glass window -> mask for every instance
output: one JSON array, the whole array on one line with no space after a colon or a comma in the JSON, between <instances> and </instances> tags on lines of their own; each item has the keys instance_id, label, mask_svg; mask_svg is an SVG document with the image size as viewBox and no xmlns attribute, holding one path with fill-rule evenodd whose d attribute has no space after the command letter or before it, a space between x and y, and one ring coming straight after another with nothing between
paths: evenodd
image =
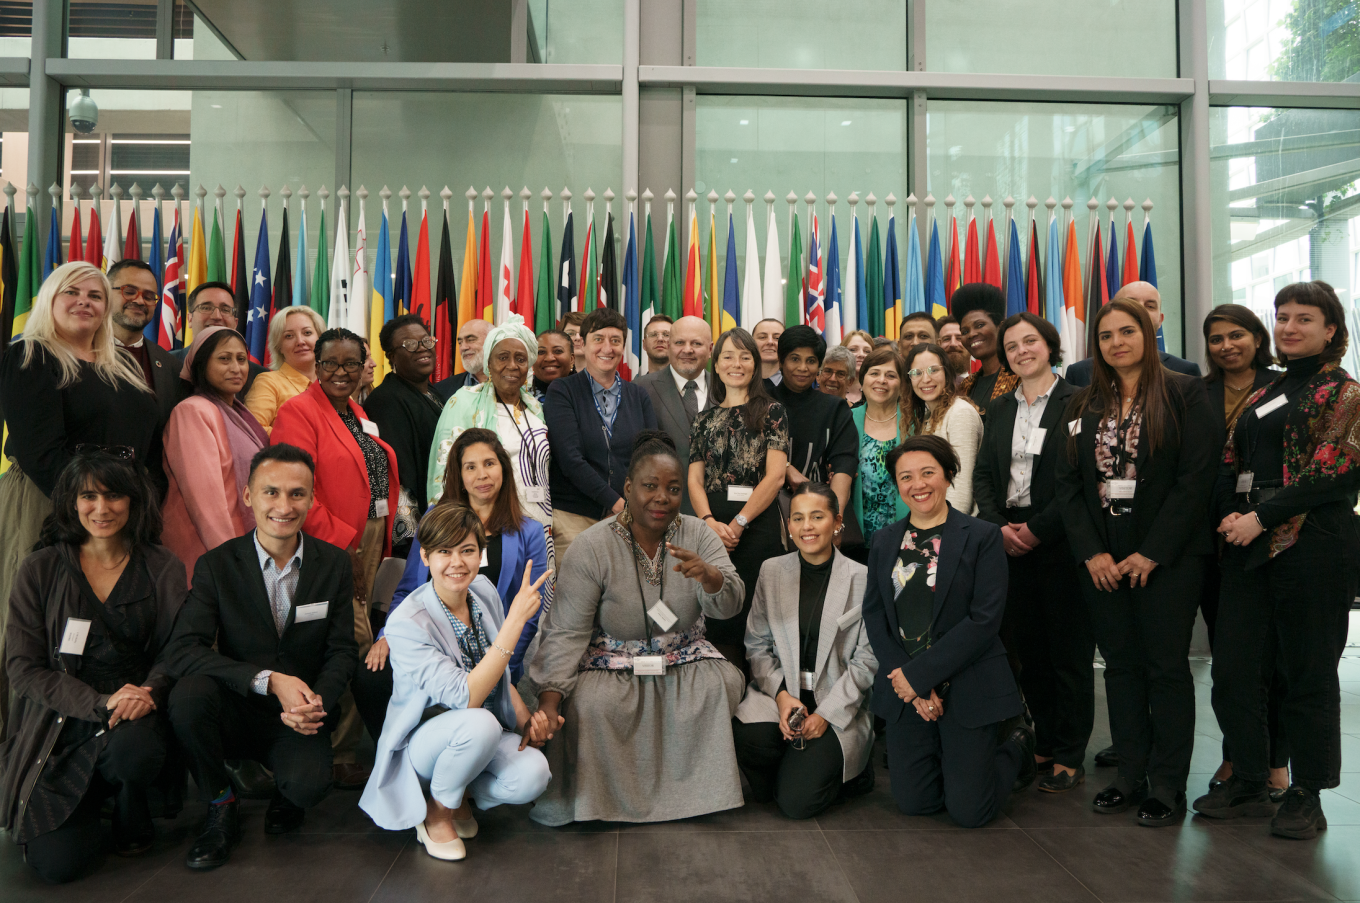
<instances>
[{"instance_id":1,"label":"glass window","mask_svg":"<svg viewBox=\"0 0 1360 903\"><path fill-rule=\"evenodd\" d=\"M1214 210L1227 210L1227 215L1214 224L1214 302L1235 298L1250 306L1267 322L1273 320L1273 296L1284 284L1316 278L1330 283L1348 309L1357 292L1356 237L1360 232L1360 111L1232 107L1211 110L1211 186ZM1352 349L1347 368L1360 364Z\"/></svg>"},{"instance_id":2,"label":"glass window","mask_svg":"<svg viewBox=\"0 0 1360 903\"><path fill-rule=\"evenodd\" d=\"M68 57L92 59L156 59L157 0L125 0L113 4L105 0L70 0L68 7ZM172 27L178 50L191 44L194 31L194 15L182 1L176 3L172 19Z\"/></svg>"},{"instance_id":3,"label":"glass window","mask_svg":"<svg viewBox=\"0 0 1360 903\"><path fill-rule=\"evenodd\" d=\"M1005 221L1002 199L1015 197L1015 216L1023 236L1028 219L1025 201L1032 195L1040 202L1036 209L1042 244L1047 221L1046 198L1072 198L1083 267L1088 264L1090 218L1086 202L1093 196L1099 203L1101 234L1108 250L1110 213L1105 204L1112 197L1120 204L1114 216L1122 261L1129 218L1122 206L1130 197L1136 203L1131 220L1142 260L1143 202L1150 199L1158 284L1163 300L1165 346L1176 355L1182 351L1182 325L1179 146L1176 108L1167 106L1044 104L931 101L928 108L928 189L936 198L935 214L941 223L942 254L947 250L947 213L942 200L951 194L960 202L954 207L962 240L966 240L964 198L991 195L1000 244ZM974 208L979 220L979 240L986 241L981 204Z\"/></svg>"},{"instance_id":4,"label":"glass window","mask_svg":"<svg viewBox=\"0 0 1360 903\"><path fill-rule=\"evenodd\" d=\"M1176 0L1104 0L1098 3L1082 3L1069 0L930 0L926 5L927 69L947 72L1169 77L1178 75Z\"/></svg>"},{"instance_id":5,"label":"glass window","mask_svg":"<svg viewBox=\"0 0 1360 903\"><path fill-rule=\"evenodd\" d=\"M528 0L528 62L567 64L622 64L623 40L623 0L573 0L569 3L552 0Z\"/></svg>"},{"instance_id":6,"label":"glass window","mask_svg":"<svg viewBox=\"0 0 1360 903\"><path fill-rule=\"evenodd\" d=\"M862 69L905 70L907 57L906 0L846 0L831 5L813 0L742 0L739 4L720 0L697 0L696 63L701 66L756 67L810 69Z\"/></svg>"},{"instance_id":7,"label":"glass window","mask_svg":"<svg viewBox=\"0 0 1360 903\"><path fill-rule=\"evenodd\" d=\"M1360 5L1344 0L1211 0L1209 7L1209 54L1210 78L1238 80L1311 81L1331 82L1353 80L1360 71Z\"/></svg>"}]
</instances>

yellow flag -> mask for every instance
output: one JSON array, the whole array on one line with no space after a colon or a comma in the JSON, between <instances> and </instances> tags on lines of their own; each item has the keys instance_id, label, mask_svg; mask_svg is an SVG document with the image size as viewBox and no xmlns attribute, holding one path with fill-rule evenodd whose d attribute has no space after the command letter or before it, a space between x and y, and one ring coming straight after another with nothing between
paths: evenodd
<instances>
[{"instance_id":1,"label":"yellow flag","mask_svg":"<svg viewBox=\"0 0 1360 903\"><path fill-rule=\"evenodd\" d=\"M195 205L192 236L186 276L185 302L187 307L187 299L198 286L207 281L207 245L199 208ZM193 342L192 330L186 325L185 346Z\"/></svg>"},{"instance_id":2,"label":"yellow flag","mask_svg":"<svg viewBox=\"0 0 1360 903\"><path fill-rule=\"evenodd\" d=\"M477 245L474 210L470 206L465 246L465 253L458 299L457 326L459 333L463 325L476 317L477 261ZM455 374L465 373L461 358L455 347L452 352ZM456 341L456 335L449 340Z\"/></svg>"}]
</instances>

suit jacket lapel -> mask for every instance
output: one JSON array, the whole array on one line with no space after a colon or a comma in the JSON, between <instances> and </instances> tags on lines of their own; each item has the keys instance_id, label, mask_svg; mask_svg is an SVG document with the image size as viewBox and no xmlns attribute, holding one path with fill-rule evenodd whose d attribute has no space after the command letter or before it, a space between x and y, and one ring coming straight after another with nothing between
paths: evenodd
<instances>
[{"instance_id":1,"label":"suit jacket lapel","mask_svg":"<svg viewBox=\"0 0 1360 903\"><path fill-rule=\"evenodd\" d=\"M884 601L886 613L894 641L901 643L901 631L895 604L897 592L891 574L898 560L902 542L909 522L905 520L898 523L896 527L886 528L892 530L891 556L887 568L877 575L871 575L870 579L878 579L881 583L881 597Z\"/></svg>"},{"instance_id":2,"label":"suit jacket lapel","mask_svg":"<svg viewBox=\"0 0 1360 903\"><path fill-rule=\"evenodd\" d=\"M241 572L250 589L249 596L256 603L252 606L267 625L271 635L278 640L279 634L259 560L252 531L238 541L237 556L241 564Z\"/></svg>"},{"instance_id":3,"label":"suit jacket lapel","mask_svg":"<svg viewBox=\"0 0 1360 903\"><path fill-rule=\"evenodd\" d=\"M427 584L422 590L425 609L431 620L435 632L441 641L445 651L461 665L463 665L462 655L447 612L431 586Z\"/></svg>"},{"instance_id":4,"label":"suit jacket lapel","mask_svg":"<svg viewBox=\"0 0 1360 903\"><path fill-rule=\"evenodd\" d=\"M783 635L774 637L779 646L788 651L781 658L781 665L786 667L785 680L791 693L797 697L798 672L803 666L800 661L799 598L800 574L800 558L796 552L779 560L778 578L775 587L776 598L773 602L772 630L778 631Z\"/></svg>"},{"instance_id":5,"label":"suit jacket lapel","mask_svg":"<svg viewBox=\"0 0 1360 903\"><path fill-rule=\"evenodd\" d=\"M1018 411L1018 403L1013 396L994 414L996 421L990 426L997 436L995 447L997 462L997 472L1003 476L1009 474L1010 466L1011 443L1014 432L1014 426ZM1003 512L1006 504L1006 486L1000 486L997 495Z\"/></svg>"},{"instance_id":6,"label":"suit jacket lapel","mask_svg":"<svg viewBox=\"0 0 1360 903\"><path fill-rule=\"evenodd\" d=\"M846 609L852 582L849 576L848 560L838 551L833 551L833 562L822 611L814 671L820 677L825 667L838 632L838 620Z\"/></svg>"},{"instance_id":7,"label":"suit jacket lapel","mask_svg":"<svg viewBox=\"0 0 1360 903\"><path fill-rule=\"evenodd\" d=\"M666 406L671 417L687 428L691 425L686 414L683 403L683 399L675 382L673 371L669 366L658 372L659 391L663 402Z\"/></svg>"},{"instance_id":8,"label":"suit jacket lapel","mask_svg":"<svg viewBox=\"0 0 1360 903\"><path fill-rule=\"evenodd\" d=\"M941 544L934 592L932 624L941 612L960 561L963 547L967 540L967 532L970 518L960 513L951 507L941 535Z\"/></svg>"},{"instance_id":9,"label":"suit jacket lapel","mask_svg":"<svg viewBox=\"0 0 1360 903\"><path fill-rule=\"evenodd\" d=\"M501 539L501 573L498 579L497 591L502 598L502 602L507 605L513 597L512 591L518 586L523 577L522 568L520 564L520 532L502 532ZM514 572L520 567L519 573Z\"/></svg>"}]
</instances>

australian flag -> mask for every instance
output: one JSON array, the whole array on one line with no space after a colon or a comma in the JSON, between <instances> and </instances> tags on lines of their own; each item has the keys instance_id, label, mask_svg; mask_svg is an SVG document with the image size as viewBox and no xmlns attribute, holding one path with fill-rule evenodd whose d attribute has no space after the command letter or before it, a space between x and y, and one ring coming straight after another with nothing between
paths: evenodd
<instances>
[{"instance_id":1,"label":"australian flag","mask_svg":"<svg viewBox=\"0 0 1360 903\"><path fill-rule=\"evenodd\" d=\"M267 339L272 298L270 274L269 240L267 222L267 213L263 213L257 243L256 257L250 278L250 302L245 333L250 357L255 363L263 365L267 362Z\"/></svg>"}]
</instances>

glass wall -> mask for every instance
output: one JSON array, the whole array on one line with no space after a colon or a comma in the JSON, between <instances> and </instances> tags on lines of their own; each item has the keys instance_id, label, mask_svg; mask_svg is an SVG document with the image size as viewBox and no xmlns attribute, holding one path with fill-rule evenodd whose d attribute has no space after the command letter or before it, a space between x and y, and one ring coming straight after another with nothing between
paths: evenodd
<instances>
[{"instance_id":1,"label":"glass wall","mask_svg":"<svg viewBox=\"0 0 1360 903\"><path fill-rule=\"evenodd\" d=\"M1210 79L1337 82L1354 80L1360 72L1360 6L1348 0L1209 0L1209 49Z\"/></svg>"},{"instance_id":2,"label":"glass wall","mask_svg":"<svg viewBox=\"0 0 1360 903\"><path fill-rule=\"evenodd\" d=\"M697 7L696 64L702 66L759 67L807 69L864 69L905 70L907 58L906 0L850 0L829 4L813 0L695 0Z\"/></svg>"},{"instance_id":3,"label":"glass wall","mask_svg":"<svg viewBox=\"0 0 1360 903\"><path fill-rule=\"evenodd\" d=\"M1164 335L1167 349L1176 352L1181 348L1182 325L1179 140L1176 108L1163 106L996 103L935 101L928 104L928 190L937 198L936 215L945 224L944 198L951 194L960 202L955 208L962 234L966 212L961 201L971 194L979 201L988 194L996 201L992 209L1000 230L1005 212L1000 202L1008 195L1016 198L1015 213L1023 234L1028 213L1024 203L1031 196L1037 198L1041 237L1047 222L1046 199L1072 198L1083 262L1087 263L1089 218L1087 200L1098 200L1102 236L1108 247L1110 212L1105 205L1113 197L1120 206L1114 216L1123 259L1128 218L1122 205L1131 198L1136 204L1132 221L1141 248L1143 225L1141 205L1150 198L1158 281L1166 317Z\"/></svg>"},{"instance_id":4,"label":"glass wall","mask_svg":"<svg viewBox=\"0 0 1360 903\"><path fill-rule=\"evenodd\" d=\"M572 0L568 3L557 0L529 0L528 45L527 61L560 64L621 64L623 53L623 0Z\"/></svg>"}]
</instances>

